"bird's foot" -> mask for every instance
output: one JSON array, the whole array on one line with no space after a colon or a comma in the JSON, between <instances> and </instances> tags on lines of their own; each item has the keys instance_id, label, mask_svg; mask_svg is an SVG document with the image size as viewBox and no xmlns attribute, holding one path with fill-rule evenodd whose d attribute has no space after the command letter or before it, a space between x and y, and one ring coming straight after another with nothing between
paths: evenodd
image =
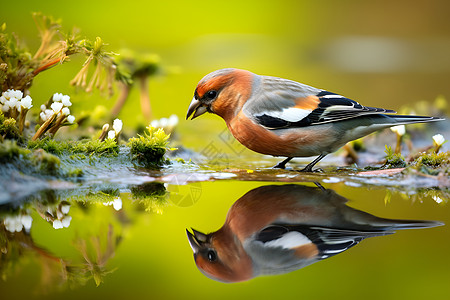
<instances>
[{"instance_id":1,"label":"bird's foot","mask_svg":"<svg viewBox=\"0 0 450 300\"><path fill-rule=\"evenodd\" d=\"M271 168L276 169L285 169L286 165L285 163L281 162L278 163L274 166Z\"/></svg>"}]
</instances>

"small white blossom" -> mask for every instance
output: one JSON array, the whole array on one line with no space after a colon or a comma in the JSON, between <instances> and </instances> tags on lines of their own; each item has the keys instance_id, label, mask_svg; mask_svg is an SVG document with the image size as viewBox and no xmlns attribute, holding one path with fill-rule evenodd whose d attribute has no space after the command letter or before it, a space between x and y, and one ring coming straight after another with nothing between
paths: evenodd
<instances>
[{"instance_id":1,"label":"small white blossom","mask_svg":"<svg viewBox=\"0 0 450 300\"><path fill-rule=\"evenodd\" d=\"M113 207L116 211L120 211L118 210L122 209L122 201L120 197L119 197L115 199L114 198L113 204L112 202Z\"/></svg>"},{"instance_id":2,"label":"small white blossom","mask_svg":"<svg viewBox=\"0 0 450 300\"><path fill-rule=\"evenodd\" d=\"M62 224L61 220L56 219L56 220L53 221L53 228L55 229L59 229L63 228L63 224Z\"/></svg>"},{"instance_id":3,"label":"small white blossom","mask_svg":"<svg viewBox=\"0 0 450 300\"><path fill-rule=\"evenodd\" d=\"M71 223L72 217L70 216L64 216L66 217L62 218L61 222L63 227L65 227L66 228L70 226L70 221Z\"/></svg>"},{"instance_id":4,"label":"small white blossom","mask_svg":"<svg viewBox=\"0 0 450 300\"><path fill-rule=\"evenodd\" d=\"M63 104L59 102L55 102L51 104L51 107L54 113L59 113L63 107Z\"/></svg>"},{"instance_id":5,"label":"small white blossom","mask_svg":"<svg viewBox=\"0 0 450 300\"><path fill-rule=\"evenodd\" d=\"M53 101L58 102L62 101L63 95L62 93L55 93L53 96Z\"/></svg>"},{"instance_id":6,"label":"small white blossom","mask_svg":"<svg viewBox=\"0 0 450 300\"><path fill-rule=\"evenodd\" d=\"M179 119L177 115L173 114L169 117L169 125L170 127L174 127L179 123Z\"/></svg>"},{"instance_id":7,"label":"small white blossom","mask_svg":"<svg viewBox=\"0 0 450 300\"><path fill-rule=\"evenodd\" d=\"M41 111L45 111L47 108L43 103L40 107Z\"/></svg>"},{"instance_id":8,"label":"small white blossom","mask_svg":"<svg viewBox=\"0 0 450 300\"><path fill-rule=\"evenodd\" d=\"M160 127L165 128L168 126L169 122L170 121L166 118L161 118L160 121L159 119Z\"/></svg>"},{"instance_id":9,"label":"small white blossom","mask_svg":"<svg viewBox=\"0 0 450 300\"><path fill-rule=\"evenodd\" d=\"M67 117L67 121L71 124L73 124L75 120L75 117L72 115L70 115Z\"/></svg>"},{"instance_id":10,"label":"small white blossom","mask_svg":"<svg viewBox=\"0 0 450 300\"><path fill-rule=\"evenodd\" d=\"M437 146L440 146L445 143L446 140L445 140L444 136L440 134L437 134L432 137L434 142Z\"/></svg>"},{"instance_id":11,"label":"small white blossom","mask_svg":"<svg viewBox=\"0 0 450 300\"><path fill-rule=\"evenodd\" d=\"M11 97L18 98L16 99L20 99L24 96L23 95L22 91L18 90L10 90L10 93Z\"/></svg>"},{"instance_id":12,"label":"small white blossom","mask_svg":"<svg viewBox=\"0 0 450 300\"><path fill-rule=\"evenodd\" d=\"M109 129L109 123L108 125L107 123L103 125L102 130L103 131L105 131Z\"/></svg>"},{"instance_id":13,"label":"small white blossom","mask_svg":"<svg viewBox=\"0 0 450 300\"><path fill-rule=\"evenodd\" d=\"M20 100L14 97L11 97L9 100L8 105L12 108L14 108L19 101Z\"/></svg>"},{"instance_id":14,"label":"small white blossom","mask_svg":"<svg viewBox=\"0 0 450 300\"><path fill-rule=\"evenodd\" d=\"M70 109L67 107L63 107L61 111L62 114L68 116L66 115L70 115Z\"/></svg>"},{"instance_id":15,"label":"small white blossom","mask_svg":"<svg viewBox=\"0 0 450 300\"><path fill-rule=\"evenodd\" d=\"M3 112L8 112L10 108L8 104L8 102L7 102L1 107L3 108L1 108Z\"/></svg>"},{"instance_id":16,"label":"small white blossom","mask_svg":"<svg viewBox=\"0 0 450 300\"><path fill-rule=\"evenodd\" d=\"M6 96L5 98L2 94L2 96L0 96L0 104L3 104L1 105L5 104L6 100L7 102Z\"/></svg>"},{"instance_id":17,"label":"small white blossom","mask_svg":"<svg viewBox=\"0 0 450 300\"><path fill-rule=\"evenodd\" d=\"M401 136L403 136L405 134L406 128L405 130L405 125L396 125L398 126L394 126L390 128L391 130L392 131L397 134Z\"/></svg>"},{"instance_id":18,"label":"small white blossom","mask_svg":"<svg viewBox=\"0 0 450 300\"><path fill-rule=\"evenodd\" d=\"M114 130L110 130L109 132L108 130L108 139L114 139L116 136L116 134Z\"/></svg>"},{"instance_id":19,"label":"small white blossom","mask_svg":"<svg viewBox=\"0 0 450 300\"><path fill-rule=\"evenodd\" d=\"M40 115L41 120L45 122L48 118L47 116L44 112L40 112L39 116Z\"/></svg>"},{"instance_id":20,"label":"small white blossom","mask_svg":"<svg viewBox=\"0 0 450 300\"><path fill-rule=\"evenodd\" d=\"M154 128L158 128L159 126L159 120L153 120L150 124L150 126Z\"/></svg>"},{"instance_id":21,"label":"small white blossom","mask_svg":"<svg viewBox=\"0 0 450 300\"><path fill-rule=\"evenodd\" d=\"M115 119L113 122L113 128L116 133L117 136L121 131L123 126L123 122L119 119Z\"/></svg>"},{"instance_id":22,"label":"small white blossom","mask_svg":"<svg viewBox=\"0 0 450 300\"><path fill-rule=\"evenodd\" d=\"M71 106L72 104L70 100L70 96L66 95L63 95L62 99L61 100L62 104L67 107Z\"/></svg>"},{"instance_id":23,"label":"small white blossom","mask_svg":"<svg viewBox=\"0 0 450 300\"><path fill-rule=\"evenodd\" d=\"M25 96L27 97L22 98L21 102L21 106L26 109L30 109L33 105L32 104L32 98L29 96Z\"/></svg>"},{"instance_id":24,"label":"small white blossom","mask_svg":"<svg viewBox=\"0 0 450 300\"><path fill-rule=\"evenodd\" d=\"M444 200L438 196L434 195L433 194L432 198L436 203L440 204L444 202Z\"/></svg>"}]
</instances>

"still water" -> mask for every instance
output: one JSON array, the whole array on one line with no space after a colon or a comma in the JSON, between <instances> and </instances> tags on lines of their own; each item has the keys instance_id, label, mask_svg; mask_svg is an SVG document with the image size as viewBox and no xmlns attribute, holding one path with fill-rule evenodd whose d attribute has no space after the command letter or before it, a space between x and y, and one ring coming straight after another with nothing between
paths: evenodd
<instances>
[{"instance_id":1,"label":"still water","mask_svg":"<svg viewBox=\"0 0 450 300\"><path fill-rule=\"evenodd\" d=\"M48 191L27 199L18 205L2 205L0 232L1 259L0 266L1 275L0 288L2 299L17 298L56 299L141 298L186 299L272 298L276 297L318 299L332 298L369 299L445 299L450 293L450 235L447 225L432 222L402 221L397 219L441 221L448 224L450 220L448 199L432 194L407 195L377 187L350 187L343 182L318 184L301 182L293 183L226 180L216 180L177 185L153 182L124 188L104 187L97 189ZM222 243L217 237L215 244L205 246L206 236L200 233L224 232L223 226L232 228L243 240L254 232L260 232L254 237L261 244L271 242L272 248L277 250L259 257L258 266L251 263L234 264L223 257L235 258L242 254L243 249L232 249L216 251L212 258L216 262L233 265L248 276L239 278L240 283L222 283L209 277L219 279L213 268L204 267L208 259L208 251ZM282 241L273 241L285 234L287 229L298 236ZM197 250L197 262L203 257L203 264L198 268L194 259L193 250ZM225 281L237 281L228 276ZM278 224L270 228L265 224Z\"/></svg>"}]
</instances>

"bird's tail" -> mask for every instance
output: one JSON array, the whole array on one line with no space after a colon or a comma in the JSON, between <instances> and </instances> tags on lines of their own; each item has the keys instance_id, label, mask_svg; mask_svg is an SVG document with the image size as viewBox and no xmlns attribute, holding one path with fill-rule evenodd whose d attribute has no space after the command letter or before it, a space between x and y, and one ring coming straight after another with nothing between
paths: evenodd
<instances>
[{"instance_id":1,"label":"bird's tail","mask_svg":"<svg viewBox=\"0 0 450 300\"><path fill-rule=\"evenodd\" d=\"M415 123L424 123L444 120L443 118L435 117L424 116L406 115L384 115L386 116L393 120L393 125L403 125Z\"/></svg>"}]
</instances>

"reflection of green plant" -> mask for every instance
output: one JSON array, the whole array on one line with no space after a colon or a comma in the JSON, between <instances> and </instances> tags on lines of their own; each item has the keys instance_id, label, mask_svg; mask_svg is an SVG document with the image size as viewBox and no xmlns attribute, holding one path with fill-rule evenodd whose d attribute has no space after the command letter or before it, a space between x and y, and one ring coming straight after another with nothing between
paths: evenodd
<instances>
[{"instance_id":1,"label":"reflection of green plant","mask_svg":"<svg viewBox=\"0 0 450 300\"><path fill-rule=\"evenodd\" d=\"M151 182L140 185L131 187L132 198L139 201L144 207L145 211L159 213L157 214L162 214L163 210L168 204L167 198L168 194L165 187L163 183Z\"/></svg>"},{"instance_id":2,"label":"reflection of green plant","mask_svg":"<svg viewBox=\"0 0 450 300\"><path fill-rule=\"evenodd\" d=\"M170 136L166 134L162 128L158 129L148 126L147 129L143 136L138 135L138 137L130 138L128 144L127 144L130 148L131 153L133 157L132 158L145 167L154 167L160 166L166 162L164 155L167 149L168 140Z\"/></svg>"}]
</instances>

